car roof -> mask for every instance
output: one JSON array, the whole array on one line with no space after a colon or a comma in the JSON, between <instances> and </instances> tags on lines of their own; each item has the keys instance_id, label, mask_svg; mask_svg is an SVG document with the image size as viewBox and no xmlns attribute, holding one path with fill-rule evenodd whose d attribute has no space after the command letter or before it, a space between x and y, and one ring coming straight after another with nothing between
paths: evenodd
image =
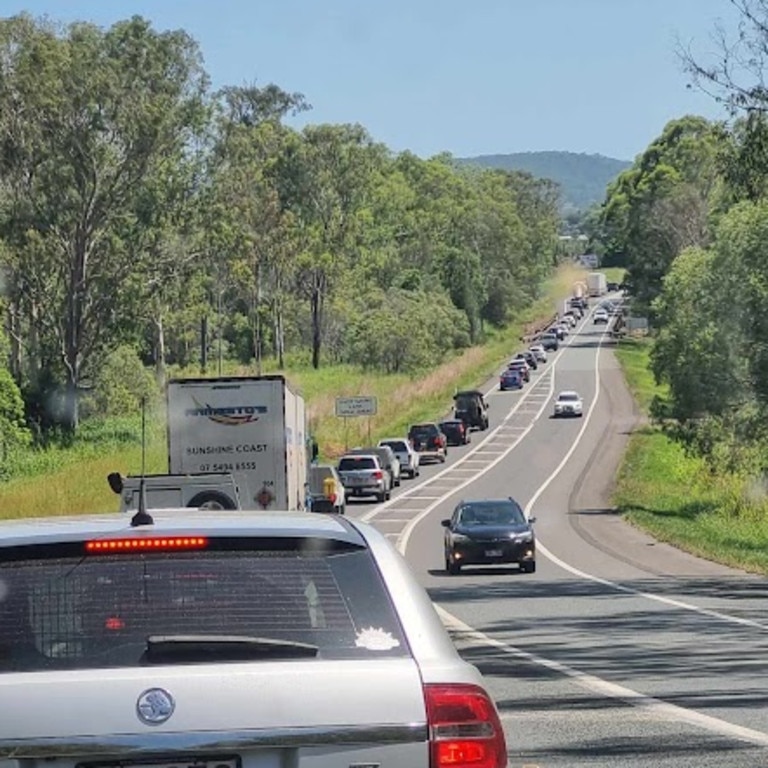
<instances>
[{"instance_id":1,"label":"car roof","mask_svg":"<svg viewBox=\"0 0 768 768\"><path fill-rule=\"evenodd\" d=\"M565 396L572 396L579 397L578 393L576 391L572 390L564 390L560 392L559 391L558 398Z\"/></svg>"},{"instance_id":2,"label":"car roof","mask_svg":"<svg viewBox=\"0 0 768 768\"><path fill-rule=\"evenodd\" d=\"M5 520L0 521L0 547L63 542L75 542L93 538L107 538L113 536L137 537L159 535L230 537L262 537L290 538L315 537L342 540L362 545L363 540L356 523L330 516L288 511L244 511L202 510L194 508L148 510L154 522L150 525L131 527L132 513L114 513Z\"/></svg>"},{"instance_id":3,"label":"car roof","mask_svg":"<svg viewBox=\"0 0 768 768\"><path fill-rule=\"evenodd\" d=\"M397 443L401 443L407 446L409 445L407 438L403 437L384 437L386 438L381 438L379 442L379 446L382 446L382 444Z\"/></svg>"},{"instance_id":4,"label":"car roof","mask_svg":"<svg viewBox=\"0 0 768 768\"><path fill-rule=\"evenodd\" d=\"M502 497L500 498L468 499L462 500L460 506L495 506L501 503L512 504L520 507L521 505L514 499L510 497Z\"/></svg>"}]
</instances>

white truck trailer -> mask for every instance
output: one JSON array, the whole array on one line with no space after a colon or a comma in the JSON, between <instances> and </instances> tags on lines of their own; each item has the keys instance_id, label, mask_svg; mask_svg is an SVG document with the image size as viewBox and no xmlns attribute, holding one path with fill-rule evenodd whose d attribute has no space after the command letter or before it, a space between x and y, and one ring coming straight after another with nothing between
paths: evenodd
<instances>
[{"instance_id":1,"label":"white truck trailer","mask_svg":"<svg viewBox=\"0 0 768 768\"><path fill-rule=\"evenodd\" d=\"M144 480L148 507L169 506L164 500L177 498L181 506L209 506L238 509L296 510L304 507L309 462L305 403L302 396L291 389L282 375L254 377L172 379L167 386L168 475L150 475ZM141 476L117 478L112 474L110 484L121 496L121 509L137 509Z\"/></svg>"},{"instance_id":2,"label":"white truck trailer","mask_svg":"<svg viewBox=\"0 0 768 768\"><path fill-rule=\"evenodd\" d=\"M606 275L601 272L592 272L587 274L587 284L588 292L590 297L597 297L605 295L607 292L607 284Z\"/></svg>"}]
</instances>

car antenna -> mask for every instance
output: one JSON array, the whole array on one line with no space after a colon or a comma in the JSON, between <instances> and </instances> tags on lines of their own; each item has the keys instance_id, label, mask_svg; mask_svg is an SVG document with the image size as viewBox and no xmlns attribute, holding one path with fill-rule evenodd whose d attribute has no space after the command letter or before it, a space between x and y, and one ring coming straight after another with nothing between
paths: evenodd
<instances>
[{"instance_id":1,"label":"car antenna","mask_svg":"<svg viewBox=\"0 0 768 768\"><path fill-rule=\"evenodd\" d=\"M145 475L146 469L146 398L142 396L141 403L141 473L139 487L139 495L138 510L131 520L130 527L136 527L154 524L154 520L151 515L147 512L146 491L146 479Z\"/></svg>"}]
</instances>

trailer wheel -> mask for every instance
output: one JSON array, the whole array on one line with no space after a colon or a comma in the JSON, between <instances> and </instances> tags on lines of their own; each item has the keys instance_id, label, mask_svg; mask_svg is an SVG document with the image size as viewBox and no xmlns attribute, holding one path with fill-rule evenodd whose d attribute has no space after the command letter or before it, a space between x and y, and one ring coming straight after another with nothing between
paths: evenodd
<instances>
[{"instance_id":1,"label":"trailer wheel","mask_svg":"<svg viewBox=\"0 0 768 768\"><path fill-rule=\"evenodd\" d=\"M237 509L236 505L232 499L227 495L223 493L215 491L202 491L194 496L188 503L186 507L196 507L201 509L218 510L233 510Z\"/></svg>"}]
</instances>

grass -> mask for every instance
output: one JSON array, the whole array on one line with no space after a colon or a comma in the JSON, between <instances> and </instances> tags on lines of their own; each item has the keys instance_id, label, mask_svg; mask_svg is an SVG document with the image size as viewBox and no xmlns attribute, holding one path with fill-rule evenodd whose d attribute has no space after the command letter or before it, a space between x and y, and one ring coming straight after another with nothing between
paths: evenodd
<instances>
[{"instance_id":1,"label":"grass","mask_svg":"<svg viewBox=\"0 0 768 768\"><path fill-rule=\"evenodd\" d=\"M606 275L606 281L619 283L623 282L626 271L626 269L622 267L607 267L598 269Z\"/></svg>"},{"instance_id":2,"label":"grass","mask_svg":"<svg viewBox=\"0 0 768 768\"><path fill-rule=\"evenodd\" d=\"M633 436L619 472L614 504L629 522L661 540L700 557L757 573L768 574L768 505L763 491L755 495L758 484L736 476L713 476L701 459L688 456L680 445L671 441L655 426L644 426ZM617 356L625 372L628 384L645 413L654 394L661 394L648 367L650 342L646 340L621 342L617 350Z\"/></svg>"},{"instance_id":3,"label":"grass","mask_svg":"<svg viewBox=\"0 0 768 768\"><path fill-rule=\"evenodd\" d=\"M533 325L539 325L553 315L557 304L570 294L573 283L586 272L569 264L561 267L546 286L542 299L503 330L490 331L485 344L473 347L418 376L388 375L363 371L350 366L326 366L316 370L302 363L291 364L284 373L291 384L302 392L307 402L311 429L319 443L322 459L332 460L348 446L366 444L384 436L405 434L409 424L419 421L437 419L447 413L455 390L478 385L497 372L503 362L523 346L520 337ZM22 475L0 484L0 519L118 510L119 501L109 488L106 479L107 473L138 474L141 466L140 432L137 417L128 425L120 425L110 432L122 432L122 438L104 441L79 439L76 449L56 449L37 454L27 461ZM168 471L163 415L151 418L145 468L152 474ZM367 394L377 398L378 412L374 417L341 419L334 416L335 397ZM226 375L253 374L253 370L228 365L222 369ZM278 372L265 363L263 374ZM196 370L186 372L192 376L200 375ZM102 425L100 435L107 429Z\"/></svg>"}]
</instances>

